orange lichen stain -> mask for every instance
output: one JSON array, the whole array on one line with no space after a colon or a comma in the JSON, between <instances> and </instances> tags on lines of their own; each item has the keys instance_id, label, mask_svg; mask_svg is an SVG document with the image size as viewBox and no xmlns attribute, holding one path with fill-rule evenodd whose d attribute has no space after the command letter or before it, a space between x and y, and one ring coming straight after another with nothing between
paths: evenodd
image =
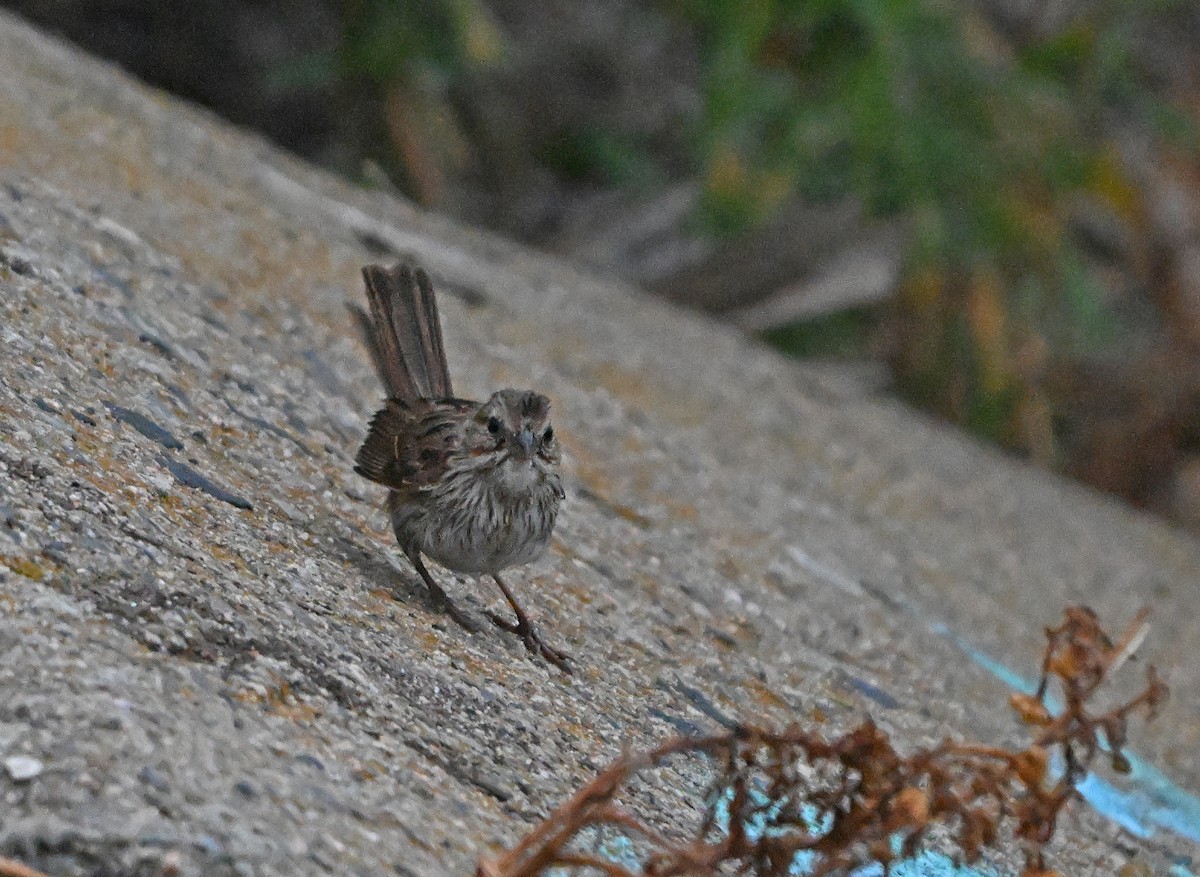
<instances>
[{"instance_id":1,"label":"orange lichen stain","mask_svg":"<svg viewBox=\"0 0 1200 877\"><path fill-rule=\"evenodd\" d=\"M500 317L493 322L492 327L496 338L507 346L520 349L530 349L538 347L545 337L544 327L540 323L515 316L511 317Z\"/></svg>"},{"instance_id":2,"label":"orange lichen stain","mask_svg":"<svg viewBox=\"0 0 1200 877\"><path fill-rule=\"evenodd\" d=\"M417 619L413 625L409 627L408 635L418 641L422 648L431 652L443 650L442 636L425 622Z\"/></svg>"},{"instance_id":3,"label":"orange lichen stain","mask_svg":"<svg viewBox=\"0 0 1200 877\"><path fill-rule=\"evenodd\" d=\"M623 504L605 500L606 507L616 515L642 529L648 529L653 526L653 521L633 508Z\"/></svg>"},{"instance_id":4,"label":"orange lichen stain","mask_svg":"<svg viewBox=\"0 0 1200 877\"><path fill-rule=\"evenodd\" d=\"M647 445L635 434L630 433L623 437L621 441L622 449L631 454L641 454L645 452Z\"/></svg>"},{"instance_id":5,"label":"orange lichen stain","mask_svg":"<svg viewBox=\"0 0 1200 877\"><path fill-rule=\"evenodd\" d=\"M161 190L161 179L154 175L147 173L148 162L141 156L133 156L122 153L117 153L110 156L111 166L120 176L124 184L121 188L127 191L139 193L149 190Z\"/></svg>"},{"instance_id":6,"label":"orange lichen stain","mask_svg":"<svg viewBox=\"0 0 1200 877\"><path fill-rule=\"evenodd\" d=\"M27 148L27 139L23 135L22 126L14 125L7 125L0 128L0 156L3 156L6 166L12 166L16 157L22 155ZM5 118L13 118L5 104L6 109L0 113Z\"/></svg>"},{"instance_id":7,"label":"orange lichen stain","mask_svg":"<svg viewBox=\"0 0 1200 877\"><path fill-rule=\"evenodd\" d=\"M186 177L175 179L172 183L172 193L178 199L176 203L185 201L196 207L204 209L220 209L225 207L215 195L215 191L208 180L202 183Z\"/></svg>"},{"instance_id":8,"label":"orange lichen stain","mask_svg":"<svg viewBox=\"0 0 1200 877\"><path fill-rule=\"evenodd\" d=\"M273 538L263 540L262 544L268 552L276 555L293 553L291 547L280 542Z\"/></svg>"},{"instance_id":9,"label":"orange lichen stain","mask_svg":"<svg viewBox=\"0 0 1200 877\"><path fill-rule=\"evenodd\" d=\"M213 424L209 429L210 440L219 444L224 447L239 446L245 443L249 438L248 434L243 430L228 424Z\"/></svg>"},{"instance_id":10,"label":"orange lichen stain","mask_svg":"<svg viewBox=\"0 0 1200 877\"><path fill-rule=\"evenodd\" d=\"M736 582L741 580L742 573L737 563L731 556L726 554L718 562L715 569L728 580Z\"/></svg>"},{"instance_id":11,"label":"orange lichen stain","mask_svg":"<svg viewBox=\"0 0 1200 877\"><path fill-rule=\"evenodd\" d=\"M118 491L121 485L113 483L113 478L128 474L110 469L101 461L99 465L105 470L104 474L98 474L93 470L85 470L80 477L89 484L101 492L107 494L112 494Z\"/></svg>"},{"instance_id":12,"label":"orange lichen stain","mask_svg":"<svg viewBox=\"0 0 1200 877\"><path fill-rule=\"evenodd\" d=\"M291 704L276 706L270 706L269 713L298 722L311 722L320 718L324 714L324 710L304 702L299 702Z\"/></svg>"},{"instance_id":13,"label":"orange lichen stain","mask_svg":"<svg viewBox=\"0 0 1200 877\"><path fill-rule=\"evenodd\" d=\"M0 555L0 563L12 571L26 578L36 581L42 581L47 574L47 570L35 562L27 558Z\"/></svg>"},{"instance_id":14,"label":"orange lichen stain","mask_svg":"<svg viewBox=\"0 0 1200 877\"><path fill-rule=\"evenodd\" d=\"M754 695L756 700L764 707L781 710L790 715L794 714L794 709L785 699L760 680L754 677L750 677L745 680L745 687Z\"/></svg>"},{"instance_id":15,"label":"orange lichen stain","mask_svg":"<svg viewBox=\"0 0 1200 877\"><path fill-rule=\"evenodd\" d=\"M211 248L209 253L187 246L188 235L210 227L212 222L203 215L181 220L182 232L174 242L158 242L162 249L173 252L179 259L186 275L204 279L205 283L236 291L239 303L257 300L278 304L281 296L296 305L308 308L316 297L316 289L324 282L336 283L339 275L345 275L344 265L335 266L332 252L327 243L306 234L289 236L280 226L283 220L275 214L229 190L213 190L224 195L216 202L206 186L192 200L209 203L227 217L231 214L243 220L243 227L236 232L236 237ZM260 311L255 314L262 322L271 323L276 319L271 313ZM216 259L216 254L231 253L236 256Z\"/></svg>"},{"instance_id":16,"label":"orange lichen stain","mask_svg":"<svg viewBox=\"0 0 1200 877\"><path fill-rule=\"evenodd\" d=\"M661 473L646 467L634 467L629 472L627 479L628 487L639 496L647 497L655 486Z\"/></svg>"},{"instance_id":17,"label":"orange lichen stain","mask_svg":"<svg viewBox=\"0 0 1200 877\"><path fill-rule=\"evenodd\" d=\"M615 490L612 480L603 470L591 463L584 456L572 453L576 477L586 486L596 502L602 505L607 511L644 529L653 526L653 521L630 506L609 499Z\"/></svg>"},{"instance_id":18,"label":"orange lichen stain","mask_svg":"<svg viewBox=\"0 0 1200 877\"><path fill-rule=\"evenodd\" d=\"M222 561L229 564L237 565L241 563L241 557L221 544L215 541L208 544L207 549L208 555L215 559Z\"/></svg>"},{"instance_id":19,"label":"orange lichen stain","mask_svg":"<svg viewBox=\"0 0 1200 877\"><path fill-rule=\"evenodd\" d=\"M284 490L285 495L290 499L303 503L312 500L312 488L296 486L294 487L286 487Z\"/></svg>"},{"instance_id":20,"label":"orange lichen stain","mask_svg":"<svg viewBox=\"0 0 1200 877\"><path fill-rule=\"evenodd\" d=\"M634 572L632 577L652 599L657 599L661 593L661 586L658 577L642 572Z\"/></svg>"},{"instance_id":21,"label":"orange lichen stain","mask_svg":"<svg viewBox=\"0 0 1200 877\"><path fill-rule=\"evenodd\" d=\"M178 513L182 506L182 502L179 496L174 493L167 493L158 496L158 502L159 506L170 512Z\"/></svg>"},{"instance_id":22,"label":"orange lichen stain","mask_svg":"<svg viewBox=\"0 0 1200 877\"><path fill-rule=\"evenodd\" d=\"M496 667L494 663L470 653L455 654L454 659L462 664L464 671L471 676L477 678L487 678L495 675Z\"/></svg>"},{"instance_id":23,"label":"orange lichen stain","mask_svg":"<svg viewBox=\"0 0 1200 877\"><path fill-rule=\"evenodd\" d=\"M644 376L640 373L629 370L610 362L605 362L592 367L591 374L594 380L618 398L637 400L646 402L651 394L650 388Z\"/></svg>"},{"instance_id":24,"label":"orange lichen stain","mask_svg":"<svg viewBox=\"0 0 1200 877\"><path fill-rule=\"evenodd\" d=\"M199 491L189 489L189 493L179 510L175 522L204 531L210 526L210 515L204 503L207 495Z\"/></svg>"},{"instance_id":25,"label":"orange lichen stain","mask_svg":"<svg viewBox=\"0 0 1200 877\"><path fill-rule=\"evenodd\" d=\"M312 721L323 716L323 710L302 700L293 692L289 683L284 680L276 683L264 693L253 689L241 689L232 693L231 698L239 703L264 706L268 713L300 722Z\"/></svg>"},{"instance_id":26,"label":"orange lichen stain","mask_svg":"<svg viewBox=\"0 0 1200 877\"><path fill-rule=\"evenodd\" d=\"M691 503L680 501L672 496L664 494L659 494L651 497L651 501L669 510L673 518L678 521L685 521L691 523L697 522L701 516L697 507Z\"/></svg>"},{"instance_id":27,"label":"orange lichen stain","mask_svg":"<svg viewBox=\"0 0 1200 877\"><path fill-rule=\"evenodd\" d=\"M388 767L383 763L374 759L369 759L360 763L353 769L352 774L355 779L362 782L366 782L375 780L381 777L386 777L389 773Z\"/></svg>"},{"instance_id":28,"label":"orange lichen stain","mask_svg":"<svg viewBox=\"0 0 1200 877\"><path fill-rule=\"evenodd\" d=\"M590 605L595 602L595 597L591 590L578 583L574 578L569 578L567 583L554 585L555 590L560 593L569 595L576 601L583 606ZM538 589L543 590L544 586Z\"/></svg>"},{"instance_id":29,"label":"orange lichen stain","mask_svg":"<svg viewBox=\"0 0 1200 877\"><path fill-rule=\"evenodd\" d=\"M720 535L724 543L736 548L743 549L757 547L766 544L775 545L774 537L770 534L761 530L724 530Z\"/></svg>"},{"instance_id":30,"label":"orange lichen stain","mask_svg":"<svg viewBox=\"0 0 1200 877\"><path fill-rule=\"evenodd\" d=\"M248 258L250 269L241 273L242 286L261 287L274 277L277 266L272 264L272 250L256 228L244 228L239 235L240 251L243 262Z\"/></svg>"},{"instance_id":31,"label":"orange lichen stain","mask_svg":"<svg viewBox=\"0 0 1200 877\"><path fill-rule=\"evenodd\" d=\"M582 726L575 722L571 721L559 721L554 723L552 730L560 732L567 735L576 740L587 743L594 743L596 738L596 734L593 728Z\"/></svg>"},{"instance_id":32,"label":"orange lichen stain","mask_svg":"<svg viewBox=\"0 0 1200 877\"><path fill-rule=\"evenodd\" d=\"M572 434L560 431L557 437L564 450L567 457L582 478L588 478L596 481L606 478L596 463L595 458L589 449L578 439ZM589 482L589 487L597 486ZM604 487L609 486L606 480Z\"/></svg>"},{"instance_id":33,"label":"orange lichen stain","mask_svg":"<svg viewBox=\"0 0 1200 877\"><path fill-rule=\"evenodd\" d=\"M738 646L737 637L731 632L716 627L710 626L703 631L710 641L716 644L718 648L724 651L729 652L737 650ZM676 626L676 632L682 632L680 626Z\"/></svg>"},{"instance_id":34,"label":"orange lichen stain","mask_svg":"<svg viewBox=\"0 0 1200 877\"><path fill-rule=\"evenodd\" d=\"M680 386L666 386L651 380L641 373L630 370L610 362L594 365L590 370L592 379L619 399L680 426L698 426L706 422L714 407L711 401L702 398Z\"/></svg>"}]
</instances>

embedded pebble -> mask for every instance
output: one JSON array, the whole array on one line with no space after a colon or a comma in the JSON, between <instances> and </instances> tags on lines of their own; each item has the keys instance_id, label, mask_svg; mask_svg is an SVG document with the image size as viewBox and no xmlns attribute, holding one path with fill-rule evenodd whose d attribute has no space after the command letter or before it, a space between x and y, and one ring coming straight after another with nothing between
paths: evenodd
<instances>
[{"instance_id":1,"label":"embedded pebble","mask_svg":"<svg viewBox=\"0 0 1200 877\"><path fill-rule=\"evenodd\" d=\"M10 778L15 782L26 782L40 775L44 769L44 764L38 759L25 756L12 756L4 759L4 767Z\"/></svg>"},{"instance_id":2,"label":"embedded pebble","mask_svg":"<svg viewBox=\"0 0 1200 877\"><path fill-rule=\"evenodd\" d=\"M146 765L138 772L138 779L145 784L150 786L156 790L163 793L169 792L170 788L170 783L166 776L158 769L150 765Z\"/></svg>"},{"instance_id":3,"label":"embedded pebble","mask_svg":"<svg viewBox=\"0 0 1200 877\"><path fill-rule=\"evenodd\" d=\"M8 266L14 272L20 275L29 276L35 274L33 252L20 244L10 243L0 249L0 262Z\"/></svg>"},{"instance_id":4,"label":"embedded pebble","mask_svg":"<svg viewBox=\"0 0 1200 877\"><path fill-rule=\"evenodd\" d=\"M169 449L182 449L184 445L167 430L144 415L138 412L115 404L107 400L101 400L114 418L131 426L145 437L157 442Z\"/></svg>"},{"instance_id":5,"label":"embedded pebble","mask_svg":"<svg viewBox=\"0 0 1200 877\"><path fill-rule=\"evenodd\" d=\"M168 469L175 478L177 482L185 486L200 490L215 498L241 509L253 510L253 505L247 500L221 487L186 464L161 454L157 460Z\"/></svg>"}]
</instances>

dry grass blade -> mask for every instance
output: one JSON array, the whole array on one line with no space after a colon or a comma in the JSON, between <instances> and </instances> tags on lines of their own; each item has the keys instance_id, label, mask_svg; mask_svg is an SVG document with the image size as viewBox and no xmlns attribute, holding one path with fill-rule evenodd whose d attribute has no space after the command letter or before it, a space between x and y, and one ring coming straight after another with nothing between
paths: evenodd
<instances>
[{"instance_id":1,"label":"dry grass blade","mask_svg":"<svg viewBox=\"0 0 1200 877\"><path fill-rule=\"evenodd\" d=\"M476 877L536 877L553 868L568 874L598 874L607 877L713 877L724 874L784 877L801 854L806 855L812 875L842 874L871 861L885 863L914 855L935 825L956 844L960 858L970 863L1008 836L1021 843L1026 860L1022 877L1055 877L1044 863L1043 850L1053 837L1061 811L1075 796L1075 786L1099 750L1106 749L1116 770L1128 766L1122 753L1129 717L1139 710L1151 717L1168 693L1151 666L1143 690L1116 708L1094 715L1087 710L1091 697L1140 646L1146 635L1145 613L1140 614L1114 644L1088 607L1067 608L1062 624L1048 630L1037 695L1013 695L1012 704L1022 722L1036 732L1025 749L1011 749L951 740L904 756L870 719L831 740L795 724L779 732L746 725L712 736L672 738L648 752L621 757L560 806L513 849L479 863ZM715 774L698 826L685 838L651 825L617 802L638 779L682 756L704 756ZM601 830L620 832L631 852L619 863L586 842ZM1049 766L1057 754L1065 771L1052 777ZM1062 703L1061 710L1048 706L1051 696Z\"/></svg>"}]
</instances>

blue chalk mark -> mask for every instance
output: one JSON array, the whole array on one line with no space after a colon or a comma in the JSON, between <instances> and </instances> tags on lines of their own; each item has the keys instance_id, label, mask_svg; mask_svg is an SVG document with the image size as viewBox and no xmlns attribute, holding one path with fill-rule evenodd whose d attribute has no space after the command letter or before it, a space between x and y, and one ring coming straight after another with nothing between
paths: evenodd
<instances>
[{"instance_id":1,"label":"blue chalk mark","mask_svg":"<svg viewBox=\"0 0 1200 877\"><path fill-rule=\"evenodd\" d=\"M1200 843L1200 797L1185 790L1144 760L1131 753L1125 752L1130 764L1129 788L1121 788L1091 773L1076 786L1082 797L1098 812L1139 838L1151 838L1158 829L1165 829L1183 838ZM1026 694L1036 693L1036 682L1022 676L972 646L940 622L931 626L933 632L950 640L977 664L1013 689ZM1058 709L1057 705L1051 702L1050 709Z\"/></svg>"},{"instance_id":2,"label":"blue chalk mark","mask_svg":"<svg viewBox=\"0 0 1200 877\"><path fill-rule=\"evenodd\" d=\"M952 631L944 623L935 623L929 626L933 633L950 640L973 661L1011 688L1027 695L1035 695L1037 687L1035 682L1009 669L1008 667L975 648Z\"/></svg>"},{"instance_id":3,"label":"blue chalk mark","mask_svg":"<svg viewBox=\"0 0 1200 877\"><path fill-rule=\"evenodd\" d=\"M1152 765L1135 755L1127 753L1131 768L1130 776L1135 788L1121 793L1131 799L1146 820L1196 843L1200 843L1200 797L1188 792L1173 782Z\"/></svg>"},{"instance_id":4,"label":"blue chalk mark","mask_svg":"<svg viewBox=\"0 0 1200 877\"><path fill-rule=\"evenodd\" d=\"M1171 866L1169 870L1171 877L1197 877L1187 866L1178 863Z\"/></svg>"},{"instance_id":5,"label":"blue chalk mark","mask_svg":"<svg viewBox=\"0 0 1200 877\"><path fill-rule=\"evenodd\" d=\"M1139 839L1147 839L1153 836L1155 830L1138 816L1137 800L1132 796L1093 774L1088 774L1076 785L1076 789L1084 799L1099 812Z\"/></svg>"}]
</instances>

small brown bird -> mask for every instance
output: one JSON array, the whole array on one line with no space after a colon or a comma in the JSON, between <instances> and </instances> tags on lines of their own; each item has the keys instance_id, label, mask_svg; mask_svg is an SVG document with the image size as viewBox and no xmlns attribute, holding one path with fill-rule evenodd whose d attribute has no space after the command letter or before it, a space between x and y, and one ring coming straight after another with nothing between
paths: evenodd
<instances>
[{"instance_id":1,"label":"small brown bird","mask_svg":"<svg viewBox=\"0 0 1200 877\"><path fill-rule=\"evenodd\" d=\"M569 673L569 656L545 643L498 573L508 567L528 563L540 556L549 544L564 491L558 471L560 454L550 421L549 399L533 391L501 389L484 403L455 398L446 361L434 292L427 273L415 265L402 263L389 270L373 265L362 269L371 313L356 310L362 332L389 398L371 422L367 437L357 455L355 472L388 488L387 507L396 539L437 601L460 623L472 627L425 568L423 554L453 571L493 577L516 614L515 624L489 612L493 623L520 636L528 649Z\"/></svg>"}]
</instances>

